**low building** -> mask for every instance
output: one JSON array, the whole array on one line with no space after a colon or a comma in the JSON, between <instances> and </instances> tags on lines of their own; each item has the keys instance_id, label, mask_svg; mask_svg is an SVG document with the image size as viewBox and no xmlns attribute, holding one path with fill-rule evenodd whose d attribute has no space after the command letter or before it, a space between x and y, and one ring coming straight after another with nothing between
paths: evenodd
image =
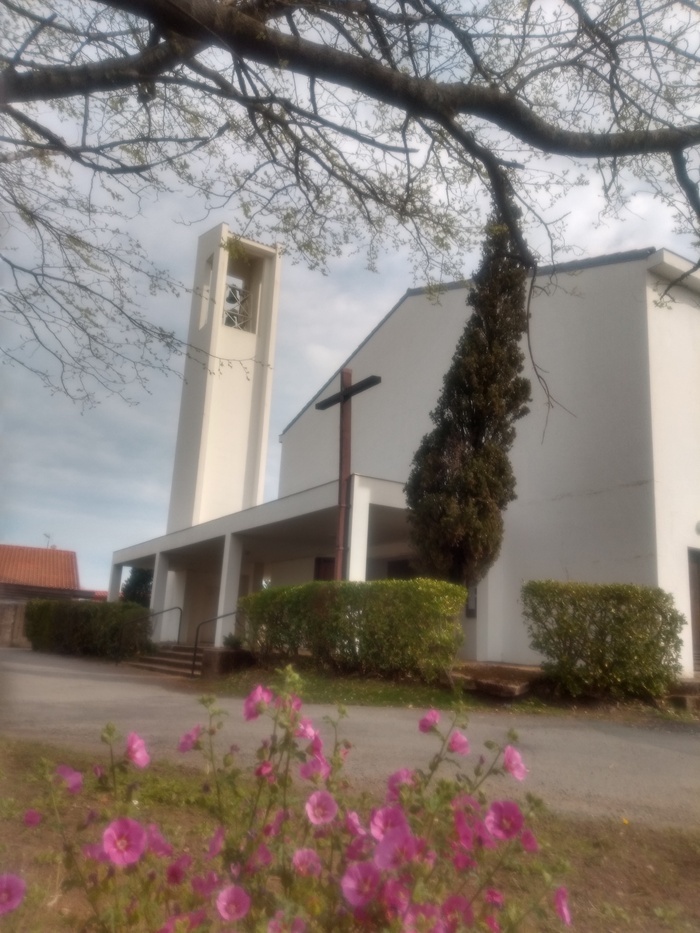
<instances>
[{"instance_id":1,"label":"low building","mask_svg":"<svg viewBox=\"0 0 700 933\"><path fill-rule=\"evenodd\" d=\"M80 589L77 558L75 551L60 550L53 547L30 547L0 544L0 646L25 647L30 646L24 633L25 606L30 599L91 599L95 596L92 592Z\"/></svg>"}]
</instances>

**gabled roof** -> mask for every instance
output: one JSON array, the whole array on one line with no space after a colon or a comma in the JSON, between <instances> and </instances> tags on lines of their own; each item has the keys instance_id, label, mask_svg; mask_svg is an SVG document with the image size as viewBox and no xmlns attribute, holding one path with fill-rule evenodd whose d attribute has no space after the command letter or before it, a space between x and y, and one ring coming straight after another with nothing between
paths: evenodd
<instances>
[{"instance_id":1,"label":"gabled roof","mask_svg":"<svg viewBox=\"0 0 700 933\"><path fill-rule=\"evenodd\" d=\"M0 584L6 584L74 591L80 590L76 552L50 548L30 547L10 545L0 545Z\"/></svg>"}]
</instances>

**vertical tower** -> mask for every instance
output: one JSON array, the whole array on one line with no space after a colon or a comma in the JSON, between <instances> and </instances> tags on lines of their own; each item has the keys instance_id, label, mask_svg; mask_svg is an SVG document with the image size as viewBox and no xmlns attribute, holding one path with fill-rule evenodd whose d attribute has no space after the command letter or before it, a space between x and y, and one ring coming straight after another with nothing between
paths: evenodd
<instances>
[{"instance_id":1,"label":"vertical tower","mask_svg":"<svg viewBox=\"0 0 700 933\"><path fill-rule=\"evenodd\" d=\"M258 504L263 496L278 296L279 249L233 236L223 223L199 238L188 339L190 350L186 361L167 529L168 533Z\"/></svg>"}]
</instances>

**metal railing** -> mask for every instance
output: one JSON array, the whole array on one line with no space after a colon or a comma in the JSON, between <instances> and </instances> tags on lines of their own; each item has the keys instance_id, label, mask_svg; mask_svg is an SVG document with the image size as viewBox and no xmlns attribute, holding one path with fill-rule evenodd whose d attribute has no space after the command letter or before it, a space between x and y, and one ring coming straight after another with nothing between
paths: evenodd
<instances>
[{"instance_id":1,"label":"metal railing","mask_svg":"<svg viewBox=\"0 0 700 933\"><path fill-rule=\"evenodd\" d=\"M125 632L128 626L143 622L146 619L151 620L157 616L170 612L179 612L178 635L178 641L182 622L182 608L178 606L152 613L150 612L130 620L121 628L119 652L115 663L118 664L122 662L126 655L124 644L125 638Z\"/></svg>"},{"instance_id":2,"label":"metal railing","mask_svg":"<svg viewBox=\"0 0 700 933\"><path fill-rule=\"evenodd\" d=\"M231 611L203 621L198 624L196 628L190 676L194 678L196 663L200 629L205 625L233 615L237 615L237 610Z\"/></svg>"}]
</instances>

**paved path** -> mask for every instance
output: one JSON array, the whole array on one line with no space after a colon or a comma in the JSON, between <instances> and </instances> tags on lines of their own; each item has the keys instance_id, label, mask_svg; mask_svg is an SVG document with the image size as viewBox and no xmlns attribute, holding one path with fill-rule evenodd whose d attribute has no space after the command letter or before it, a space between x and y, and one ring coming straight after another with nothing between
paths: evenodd
<instances>
[{"instance_id":1,"label":"paved path","mask_svg":"<svg viewBox=\"0 0 700 933\"><path fill-rule=\"evenodd\" d=\"M573 814L602 816L678 826L700 826L700 726L658 723L654 728L563 716L532 716L498 713L473 713L468 733L476 753L488 737L501 742L509 728L516 728L520 738L519 747L531 773L522 788L543 797L552 809ZM202 719L197 695L174 687L167 678L105 663L39 654L17 649L0 649L0 735L43 740L64 746L94 749L97 761L105 754L98 735L105 722L113 721L124 735L132 729L144 737L155 756L179 758L175 748L180 735ZM416 730L419 711L389 708L351 707L341 733L355 745L348 760L348 774L359 787L378 787L394 769L425 765L435 742ZM221 741L236 743L250 760L260 740L267 734L266 720L245 723L240 699L224 698L219 703L229 714ZM520 789L511 779L502 778L493 794L512 795ZM333 710L329 707L309 705L305 711L318 723Z\"/></svg>"}]
</instances>

